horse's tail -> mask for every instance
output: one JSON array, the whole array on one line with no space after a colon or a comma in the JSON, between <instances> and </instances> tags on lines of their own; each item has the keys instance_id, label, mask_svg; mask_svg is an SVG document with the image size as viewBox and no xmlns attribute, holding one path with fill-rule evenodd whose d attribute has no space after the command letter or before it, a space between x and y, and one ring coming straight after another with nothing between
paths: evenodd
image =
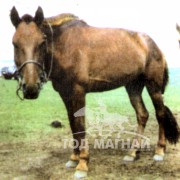
<instances>
[{"instance_id":1,"label":"horse's tail","mask_svg":"<svg viewBox=\"0 0 180 180\"><path fill-rule=\"evenodd\" d=\"M156 112L156 116L158 120L160 125L162 125L164 129L164 133L166 139L172 144L176 144L180 138L180 130L177 122L171 111L168 107L164 105L163 99L161 95L162 94L164 94L166 86L167 86L169 78L168 67L164 56L160 50L157 46L152 40L148 39L149 41L149 48L153 50L150 51L149 58L152 58L148 60L150 61L149 66L146 66L150 69L153 68L154 65L155 64L151 63L154 59L156 63L162 65L162 71L160 71L158 67L154 75L152 72L152 75L156 76L156 74L160 73L161 78L162 77L161 81L159 81L158 76L155 81L158 86L156 88L160 91L156 91L156 93L153 89L154 84L149 86L149 88L147 85L147 88L152 99L155 107ZM160 97L157 97L157 94L159 95L158 96ZM163 133L163 132L161 132L159 133ZM157 93L158 92L159 92L159 94Z\"/></svg>"},{"instance_id":2,"label":"horse's tail","mask_svg":"<svg viewBox=\"0 0 180 180\"><path fill-rule=\"evenodd\" d=\"M169 143L174 144L176 144L178 141L180 137L180 130L176 120L169 108L166 105L165 107L165 115L163 121L163 125L165 132L165 136L169 142Z\"/></svg>"},{"instance_id":3,"label":"horse's tail","mask_svg":"<svg viewBox=\"0 0 180 180\"><path fill-rule=\"evenodd\" d=\"M177 122L170 109L166 106L165 107L165 112L164 112L165 114L163 122L163 126L165 131L165 136L170 143L172 144L176 144L178 141L180 137L180 130ZM169 74L167 65L166 63L163 76L162 93L162 95L165 91L165 89L168 83L169 78Z\"/></svg>"},{"instance_id":4,"label":"horse's tail","mask_svg":"<svg viewBox=\"0 0 180 180\"><path fill-rule=\"evenodd\" d=\"M163 77L162 91L162 94L164 94L166 86L167 86L169 79L169 73L167 63L165 66Z\"/></svg>"}]
</instances>

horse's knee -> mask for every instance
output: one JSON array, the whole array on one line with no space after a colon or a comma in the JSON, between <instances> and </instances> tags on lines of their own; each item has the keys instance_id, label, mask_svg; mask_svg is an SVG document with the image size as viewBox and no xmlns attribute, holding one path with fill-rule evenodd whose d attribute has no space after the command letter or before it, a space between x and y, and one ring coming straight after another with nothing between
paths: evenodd
<instances>
[{"instance_id":1,"label":"horse's knee","mask_svg":"<svg viewBox=\"0 0 180 180\"><path fill-rule=\"evenodd\" d=\"M149 115L148 111L146 111L141 114L140 115L141 119L146 122L149 116Z\"/></svg>"}]
</instances>

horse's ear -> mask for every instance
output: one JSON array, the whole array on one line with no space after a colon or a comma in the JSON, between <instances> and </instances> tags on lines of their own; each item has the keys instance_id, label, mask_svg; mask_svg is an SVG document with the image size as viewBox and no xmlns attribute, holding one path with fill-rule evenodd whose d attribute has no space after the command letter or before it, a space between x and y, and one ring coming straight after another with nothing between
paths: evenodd
<instances>
[{"instance_id":1,"label":"horse's ear","mask_svg":"<svg viewBox=\"0 0 180 180\"><path fill-rule=\"evenodd\" d=\"M37 25L43 24L42 23L44 19L44 16L43 11L41 7L38 7L38 8L35 14L34 20Z\"/></svg>"},{"instance_id":2,"label":"horse's ear","mask_svg":"<svg viewBox=\"0 0 180 180\"><path fill-rule=\"evenodd\" d=\"M180 27L177 23L176 25L176 29L180 34Z\"/></svg>"},{"instance_id":3,"label":"horse's ear","mask_svg":"<svg viewBox=\"0 0 180 180\"><path fill-rule=\"evenodd\" d=\"M10 13L10 18L13 25L17 28L17 27L21 21L21 20L17 11L14 5Z\"/></svg>"}]
</instances>

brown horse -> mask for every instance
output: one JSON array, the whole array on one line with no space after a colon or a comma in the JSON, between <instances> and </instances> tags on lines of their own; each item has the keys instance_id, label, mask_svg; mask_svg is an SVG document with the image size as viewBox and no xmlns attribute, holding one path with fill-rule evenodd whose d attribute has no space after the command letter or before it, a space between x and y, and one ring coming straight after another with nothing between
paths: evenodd
<instances>
[{"instance_id":1,"label":"brown horse","mask_svg":"<svg viewBox=\"0 0 180 180\"><path fill-rule=\"evenodd\" d=\"M66 166L69 167L76 167L76 171L75 176L79 178L86 177L88 169L89 154L84 144L85 134L85 122L84 117L74 116L74 113L85 106L85 95L89 92L96 92L114 89L121 86L125 86L127 92L131 103L136 112L138 125L137 133L142 135L148 119L148 114L142 98L142 92L144 87L146 87L154 105L159 126L159 137L155 153L154 160L158 161L163 160L166 144L166 140L173 144L177 143L180 135L178 125L174 117L168 107L164 105L162 94L164 93L168 80L168 68L164 57L162 53L155 43L148 35L123 29L103 28L98 28L90 26L88 24L72 14L62 14L55 17L48 18L44 18L43 11L39 6L34 17L27 14L20 18L16 9L13 6L10 16L12 23L15 27L16 31L13 37L14 53L15 62L18 69L16 73L19 77L20 81L20 85L25 99L33 99L37 98L43 82L48 78L52 81L53 88L59 93L66 107L72 131L73 138L79 142L79 146L75 148ZM134 149L123 160L131 161L135 160L138 149ZM138 138L139 142L142 139Z\"/></svg>"}]
</instances>

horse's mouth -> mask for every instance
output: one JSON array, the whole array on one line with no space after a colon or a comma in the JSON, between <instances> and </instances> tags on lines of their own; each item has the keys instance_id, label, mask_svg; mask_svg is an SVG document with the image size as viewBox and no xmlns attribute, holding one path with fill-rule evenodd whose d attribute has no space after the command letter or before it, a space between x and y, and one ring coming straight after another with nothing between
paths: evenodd
<instances>
[{"instance_id":1,"label":"horse's mouth","mask_svg":"<svg viewBox=\"0 0 180 180\"><path fill-rule=\"evenodd\" d=\"M39 93L34 94L36 93L30 94L26 94L25 92L24 97L26 99L30 99L28 100L32 99L30 100L37 99L39 95Z\"/></svg>"}]
</instances>

